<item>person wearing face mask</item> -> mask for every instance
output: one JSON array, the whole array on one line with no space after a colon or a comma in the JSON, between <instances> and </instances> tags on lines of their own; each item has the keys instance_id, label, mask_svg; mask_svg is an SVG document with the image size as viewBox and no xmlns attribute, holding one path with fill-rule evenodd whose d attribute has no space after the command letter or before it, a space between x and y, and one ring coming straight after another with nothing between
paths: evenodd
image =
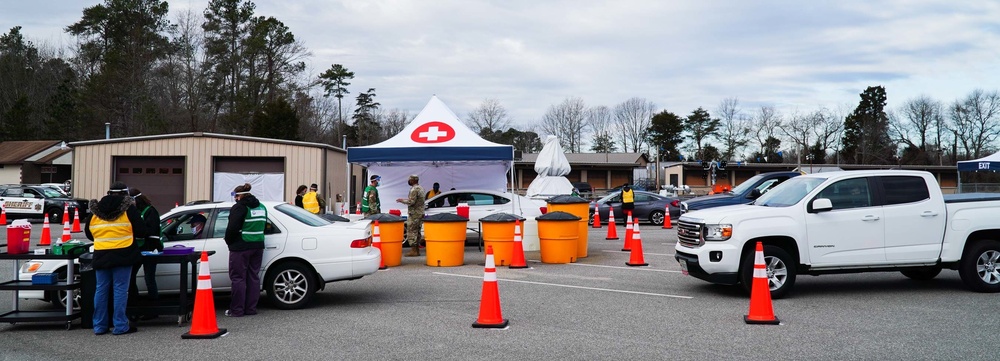
<instances>
[{"instance_id":1,"label":"person wearing face mask","mask_svg":"<svg viewBox=\"0 0 1000 361\"><path fill-rule=\"evenodd\" d=\"M370 178L370 184L365 188L362 199L361 206L362 213L366 217L373 214L377 214L381 213L380 209L379 196L377 188L380 182L380 176L376 175L372 175Z\"/></svg>"},{"instance_id":2,"label":"person wearing face mask","mask_svg":"<svg viewBox=\"0 0 1000 361\"><path fill-rule=\"evenodd\" d=\"M202 238L202 231L204 228L207 221L206 217L200 214L196 214L191 218L190 223L192 228L192 232L193 236L192 239Z\"/></svg>"},{"instance_id":3,"label":"person wearing face mask","mask_svg":"<svg viewBox=\"0 0 1000 361\"><path fill-rule=\"evenodd\" d=\"M145 238L136 237L135 239L140 251L144 251L149 252L154 251L159 252L163 250L163 245L160 239L159 226L159 214L156 208L151 204L151 200L137 188L131 188L128 193L133 199L141 217L141 221L146 227L149 233ZM146 286L148 299L154 304L158 298L158 289L155 276L157 263L142 257L140 261L134 264L132 268L132 275L129 290L129 298L133 303L138 301L137 274L141 266L144 271L144 279ZM142 316L143 319L149 319L157 317L151 314Z\"/></svg>"},{"instance_id":4,"label":"person wearing face mask","mask_svg":"<svg viewBox=\"0 0 1000 361\"><path fill-rule=\"evenodd\" d=\"M228 224L224 238L229 250L229 274L231 282L231 300L229 308L223 313L229 317L238 317L257 314L257 305L261 291L260 280L260 273L265 240L264 232L267 221L267 210L251 192L251 185L247 183L234 189L235 204L231 207Z\"/></svg>"}]
</instances>

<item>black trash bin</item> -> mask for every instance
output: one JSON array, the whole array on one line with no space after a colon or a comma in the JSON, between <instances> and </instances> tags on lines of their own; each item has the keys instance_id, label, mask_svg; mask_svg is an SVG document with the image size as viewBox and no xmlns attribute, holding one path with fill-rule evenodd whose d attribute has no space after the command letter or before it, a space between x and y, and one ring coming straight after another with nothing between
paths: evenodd
<instances>
[{"instance_id":1,"label":"black trash bin","mask_svg":"<svg viewBox=\"0 0 1000 361\"><path fill-rule=\"evenodd\" d=\"M89 329L93 327L94 297L96 286L96 277L95 272L92 266L93 256L92 252L82 254L79 258L80 266L80 279L81 287L80 292L81 296L80 300L81 314L81 327Z\"/></svg>"}]
</instances>

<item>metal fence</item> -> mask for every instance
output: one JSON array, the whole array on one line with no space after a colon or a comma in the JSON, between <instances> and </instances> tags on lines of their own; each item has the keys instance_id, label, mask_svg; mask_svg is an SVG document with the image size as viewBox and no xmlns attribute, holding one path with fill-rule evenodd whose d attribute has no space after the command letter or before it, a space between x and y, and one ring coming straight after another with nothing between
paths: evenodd
<instances>
[{"instance_id":1,"label":"metal fence","mask_svg":"<svg viewBox=\"0 0 1000 361\"><path fill-rule=\"evenodd\" d=\"M964 183L960 185L959 193L1000 193L1000 184L994 183Z\"/></svg>"}]
</instances>

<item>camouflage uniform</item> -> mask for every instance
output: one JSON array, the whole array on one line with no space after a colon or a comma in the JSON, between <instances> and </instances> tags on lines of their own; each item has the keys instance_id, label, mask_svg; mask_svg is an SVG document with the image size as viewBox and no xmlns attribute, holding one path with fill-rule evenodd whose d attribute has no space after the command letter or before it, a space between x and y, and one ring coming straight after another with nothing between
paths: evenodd
<instances>
[{"instance_id":1,"label":"camouflage uniform","mask_svg":"<svg viewBox=\"0 0 1000 361\"><path fill-rule=\"evenodd\" d=\"M422 238L421 231L425 209L425 193L422 187L418 184L414 184L409 191L408 199L404 203L408 205L407 212L407 227L406 232L409 245L414 246L418 246Z\"/></svg>"}]
</instances>

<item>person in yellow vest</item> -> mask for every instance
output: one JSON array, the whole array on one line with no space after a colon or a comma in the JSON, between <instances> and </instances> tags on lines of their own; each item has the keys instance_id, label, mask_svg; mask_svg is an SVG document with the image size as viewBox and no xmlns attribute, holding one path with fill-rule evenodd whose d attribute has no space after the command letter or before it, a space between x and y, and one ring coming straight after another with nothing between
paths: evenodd
<instances>
[{"instance_id":1,"label":"person in yellow vest","mask_svg":"<svg viewBox=\"0 0 1000 361\"><path fill-rule=\"evenodd\" d=\"M624 186L623 184L621 198L622 196L622 211L625 216L630 212L634 211L634 192L628 183L624 184Z\"/></svg>"},{"instance_id":2,"label":"person in yellow vest","mask_svg":"<svg viewBox=\"0 0 1000 361\"><path fill-rule=\"evenodd\" d=\"M426 193L425 200L429 200L434 197L442 193L440 189L440 184L436 182L432 184L432 189ZM439 207L443 206L444 198L435 201L427 205L430 207Z\"/></svg>"},{"instance_id":3,"label":"person in yellow vest","mask_svg":"<svg viewBox=\"0 0 1000 361\"><path fill-rule=\"evenodd\" d=\"M320 214L320 204L318 199L317 188L317 184L312 184L308 191L302 198L302 202L303 208L312 213L316 214Z\"/></svg>"},{"instance_id":4,"label":"person in yellow vest","mask_svg":"<svg viewBox=\"0 0 1000 361\"><path fill-rule=\"evenodd\" d=\"M265 240L264 232L267 224L267 211L264 205L250 192L252 186L248 183L234 188L234 196L237 202L231 208L224 238L229 250L229 274L231 281L231 304L224 314L230 317L238 317L257 314L257 305L261 290L260 274Z\"/></svg>"},{"instance_id":5,"label":"person in yellow vest","mask_svg":"<svg viewBox=\"0 0 1000 361\"><path fill-rule=\"evenodd\" d=\"M93 241L94 254L92 265L95 271L96 287L94 298L93 331L98 336L111 332L116 335L136 332L138 328L130 325L126 314L129 286L131 282L131 271L134 264L140 261L140 252L136 238L147 238L149 233L135 204L133 198L129 196L129 190L123 182L114 182L105 196L99 201L95 199L90 201L89 208L93 215L85 230L86 237ZM113 308L110 326L108 315L108 297L113 291Z\"/></svg>"}]
</instances>

